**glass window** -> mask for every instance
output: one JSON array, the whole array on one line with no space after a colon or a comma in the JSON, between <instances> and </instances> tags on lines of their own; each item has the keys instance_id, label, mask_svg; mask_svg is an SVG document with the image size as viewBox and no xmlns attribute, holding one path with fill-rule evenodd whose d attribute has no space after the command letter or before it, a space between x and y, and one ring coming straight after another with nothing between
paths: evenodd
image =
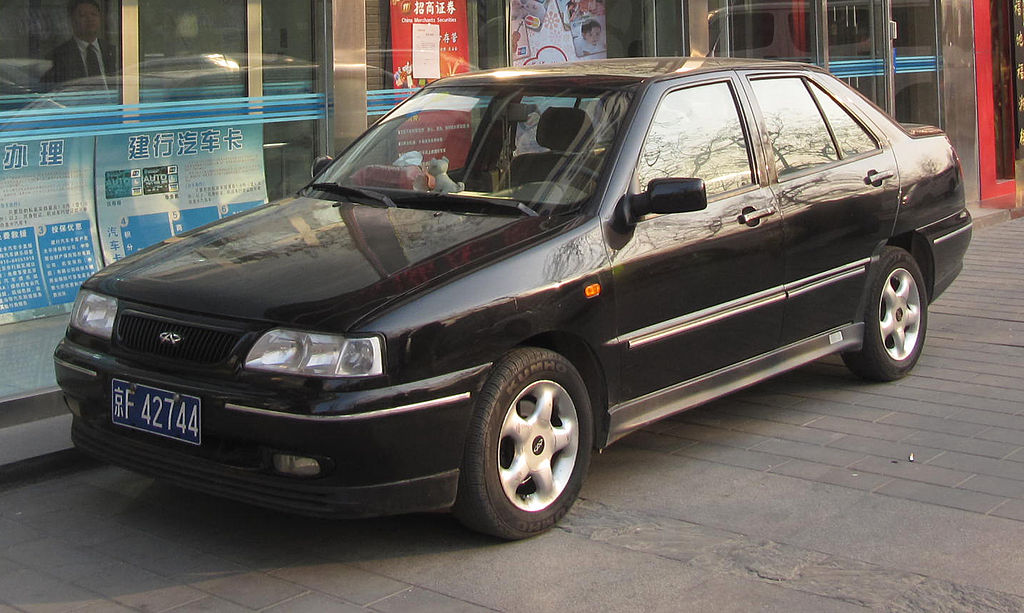
<instances>
[{"instance_id":1,"label":"glass window","mask_svg":"<svg viewBox=\"0 0 1024 613\"><path fill-rule=\"evenodd\" d=\"M816 85L812 84L811 88L833 131L835 138L839 145L841 155L845 158L874 150L878 148L877 142L853 117L826 93Z\"/></svg>"},{"instance_id":2,"label":"glass window","mask_svg":"<svg viewBox=\"0 0 1024 613\"><path fill-rule=\"evenodd\" d=\"M320 180L386 191L399 206L413 206L434 200L473 211L494 209L495 204L511 206L513 212L521 204L544 215L583 201L594 192L602 165L629 106L631 92L614 89L564 87L560 85L513 82L479 86L434 86L419 93L375 125L339 158L337 162ZM451 194L444 200L422 198L425 191Z\"/></svg>"},{"instance_id":3,"label":"glass window","mask_svg":"<svg viewBox=\"0 0 1024 613\"><path fill-rule=\"evenodd\" d=\"M708 34L708 55L724 57L777 58L808 62L816 60L816 4L806 0L794 0L790 2L779 2L775 0L708 0L707 30ZM698 44L694 51L703 51ZM704 39L701 34L695 39Z\"/></svg>"},{"instance_id":4,"label":"glass window","mask_svg":"<svg viewBox=\"0 0 1024 613\"><path fill-rule=\"evenodd\" d=\"M730 85L726 83L714 83L669 93L659 106L643 147L638 165L638 181L642 191L652 179L669 177L704 179L708 197L754 183L746 137Z\"/></svg>"},{"instance_id":5,"label":"glass window","mask_svg":"<svg viewBox=\"0 0 1024 613\"><path fill-rule=\"evenodd\" d=\"M823 118L802 79L795 78L753 80L752 85L764 118L778 173L780 177L816 166L838 160L838 154Z\"/></svg>"},{"instance_id":6,"label":"glass window","mask_svg":"<svg viewBox=\"0 0 1024 613\"><path fill-rule=\"evenodd\" d=\"M139 0L140 35L140 60L139 70L141 82L140 101L153 102L244 96L246 92L246 6L243 0L213 3L202 0L178 0L170 4L164 0Z\"/></svg>"},{"instance_id":7,"label":"glass window","mask_svg":"<svg viewBox=\"0 0 1024 613\"><path fill-rule=\"evenodd\" d=\"M106 0L15 0L4 4L4 18L0 23L0 111L86 104L107 104L120 102L120 2Z\"/></svg>"}]
</instances>

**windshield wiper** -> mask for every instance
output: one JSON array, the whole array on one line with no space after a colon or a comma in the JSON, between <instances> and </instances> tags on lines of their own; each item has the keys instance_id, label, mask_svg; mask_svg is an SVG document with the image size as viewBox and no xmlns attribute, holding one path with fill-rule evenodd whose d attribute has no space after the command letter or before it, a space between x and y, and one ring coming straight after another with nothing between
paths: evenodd
<instances>
[{"instance_id":1,"label":"windshield wiper","mask_svg":"<svg viewBox=\"0 0 1024 613\"><path fill-rule=\"evenodd\" d=\"M430 192L417 192L408 196L404 196L400 199L403 201L428 198L434 200L438 200L442 199L446 200L478 205L481 204L487 204L493 207L508 208L515 209L528 216L539 216L539 213L522 202L498 198L491 198L479 196L473 196L456 193Z\"/></svg>"},{"instance_id":2,"label":"windshield wiper","mask_svg":"<svg viewBox=\"0 0 1024 613\"><path fill-rule=\"evenodd\" d=\"M328 192L343 196L354 196L380 203L391 208L396 207L395 202L385 194L372 190L334 183L327 182L325 183L314 183L308 186L310 188ZM335 207L340 206L340 203L335 203Z\"/></svg>"}]
</instances>

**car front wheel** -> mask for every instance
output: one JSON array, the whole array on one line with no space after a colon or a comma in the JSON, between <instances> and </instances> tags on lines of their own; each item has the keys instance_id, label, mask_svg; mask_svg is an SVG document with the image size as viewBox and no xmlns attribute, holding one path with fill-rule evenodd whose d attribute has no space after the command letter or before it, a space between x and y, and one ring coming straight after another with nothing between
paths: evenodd
<instances>
[{"instance_id":1,"label":"car front wheel","mask_svg":"<svg viewBox=\"0 0 1024 613\"><path fill-rule=\"evenodd\" d=\"M459 520L469 528L506 539L526 538L547 530L569 510L576 499L588 468L593 437L591 406L583 379L571 363L558 353L538 348L520 348L509 353L495 365L491 376L477 398L476 409L469 428L454 512Z\"/></svg>"},{"instance_id":2,"label":"car front wheel","mask_svg":"<svg viewBox=\"0 0 1024 613\"><path fill-rule=\"evenodd\" d=\"M924 344L927 321L927 295L922 275L916 262L907 251L895 247L885 247L869 286L869 296L864 319L866 328L863 347L860 351L843 353L842 357L848 368L862 378L878 381L891 381L902 377L913 368L919 358Z\"/></svg>"}]
</instances>

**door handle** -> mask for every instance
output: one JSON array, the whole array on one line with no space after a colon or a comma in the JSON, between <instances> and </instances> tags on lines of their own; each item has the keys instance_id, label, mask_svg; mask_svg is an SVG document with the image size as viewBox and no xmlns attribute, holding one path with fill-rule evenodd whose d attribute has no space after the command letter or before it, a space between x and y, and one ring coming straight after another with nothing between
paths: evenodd
<instances>
[{"instance_id":1,"label":"door handle","mask_svg":"<svg viewBox=\"0 0 1024 613\"><path fill-rule=\"evenodd\" d=\"M770 216L776 213L777 209L772 205L762 209L758 209L754 207L748 206L743 209L737 219L738 223L752 227L756 226L762 218Z\"/></svg>"},{"instance_id":2,"label":"door handle","mask_svg":"<svg viewBox=\"0 0 1024 613\"><path fill-rule=\"evenodd\" d=\"M892 170L885 170L880 172L875 170L870 170L867 174L864 180L866 185L871 185L875 187L880 187L883 181L894 177L896 173Z\"/></svg>"}]
</instances>

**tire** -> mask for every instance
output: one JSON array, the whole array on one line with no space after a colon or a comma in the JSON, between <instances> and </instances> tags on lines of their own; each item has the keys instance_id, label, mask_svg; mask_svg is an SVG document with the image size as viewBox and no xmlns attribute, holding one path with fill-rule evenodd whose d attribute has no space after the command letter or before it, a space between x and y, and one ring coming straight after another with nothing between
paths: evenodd
<instances>
[{"instance_id":1,"label":"tire","mask_svg":"<svg viewBox=\"0 0 1024 613\"><path fill-rule=\"evenodd\" d=\"M510 352L498 362L479 395L469 427L454 510L456 517L470 529L509 540L526 538L546 531L567 513L577 498L589 465L593 439L592 414L586 387L579 373L567 359L552 351L536 348L521 348Z\"/></svg>"},{"instance_id":2,"label":"tire","mask_svg":"<svg viewBox=\"0 0 1024 613\"><path fill-rule=\"evenodd\" d=\"M895 247L885 247L870 281L868 300L864 317L865 335L863 346L859 351L842 353L842 358L849 369L862 378L874 381L893 381L906 375L918 361L924 345L928 318L926 287L918 265L907 251Z\"/></svg>"}]
</instances>

